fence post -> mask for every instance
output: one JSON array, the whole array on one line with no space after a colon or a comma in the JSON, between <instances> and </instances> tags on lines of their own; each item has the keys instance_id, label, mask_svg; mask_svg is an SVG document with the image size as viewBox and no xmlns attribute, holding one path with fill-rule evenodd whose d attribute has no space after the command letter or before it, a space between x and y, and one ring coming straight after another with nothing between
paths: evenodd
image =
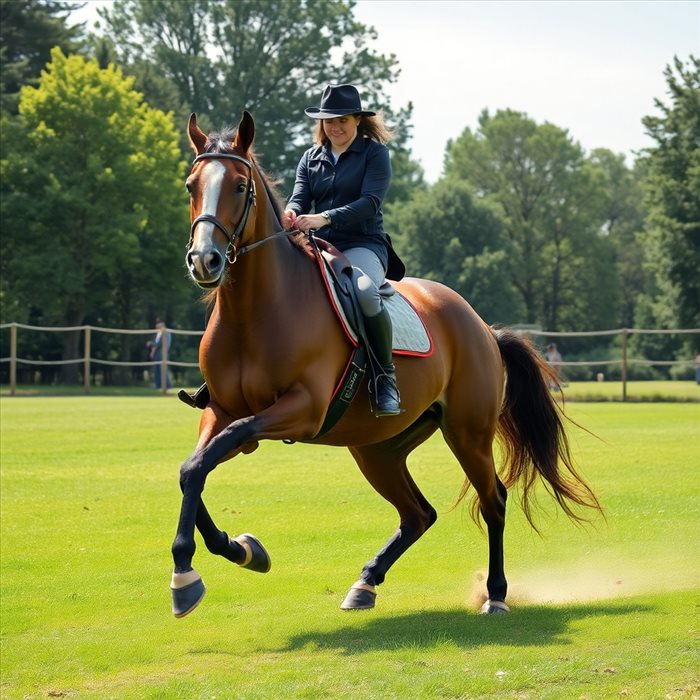
<instances>
[{"instance_id":1,"label":"fence post","mask_svg":"<svg viewBox=\"0 0 700 700\"><path fill-rule=\"evenodd\" d=\"M17 369L17 323L12 323L10 327L10 393L13 397L16 393Z\"/></svg>"},{"instance_id":2,"label":"fence post","mask_svg":"<svg viewBox=\"0 0 700 700\"><path fill-rule=\"evenodd\" d=\"M623 343L622 350L623 348L622 377L622 401L626 403L627 397L627 342L629 330L627 328L623 328Z\"/></svg>"},{"instance_id":3,"label":"fence post","mask_svg":"<svg viewBox=\"0 0 700 700\"><path fill-rule=\"evenodd\" d=\"M91 326L85 326L84 351L84 366L83 370L84 374L84 389L86 394L90 394L90 367L91 345Z\"/></svg>"},{"instance_id":4,"label":"fence post","mask_svg":"<svg viewBox=\"0 0 700 700\"><path fill-rule=\"evenodd\" d=\"M161 390L162 394L166 395L168 389L167 374L168 346L169 332L166 326L162 330L161 342L162 356L160 368L161 382Z\"/></svg>"}]
</instances>

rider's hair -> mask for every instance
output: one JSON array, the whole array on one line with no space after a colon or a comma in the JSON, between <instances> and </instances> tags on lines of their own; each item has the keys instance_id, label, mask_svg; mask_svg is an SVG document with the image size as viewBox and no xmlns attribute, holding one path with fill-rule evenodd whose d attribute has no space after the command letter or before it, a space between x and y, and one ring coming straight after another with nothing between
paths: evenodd
<instances>
[{"instance_id":1,"label":"rider's hair","mask_svg":"<svg viewBox=\"0 0 700 700\"><path fill-rule=\"evenodd\" d=\"M385 125L383 115L381 112L373 116L360 115L360 121L358 125L358 132L380 143L385 144L389 142L393 136L393 131ZM314 143L320 145L325 144L328 140L323 129L323 120L318 120L314 130Z\"/></svg>"}]
</instances>

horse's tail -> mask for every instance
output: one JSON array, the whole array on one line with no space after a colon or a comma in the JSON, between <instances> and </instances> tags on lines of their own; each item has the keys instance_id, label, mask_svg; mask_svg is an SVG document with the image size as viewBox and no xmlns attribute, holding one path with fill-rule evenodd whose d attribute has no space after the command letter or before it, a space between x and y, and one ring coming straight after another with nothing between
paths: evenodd
<instances>
[{"instance_id":1,"label":"horse's tail","mask_svg":"<svg viewBox=\"0 0 700 700\"><path fill-rule=\"evenodd\" d=\"M511 331L500 329L493 331L506 369L506 383L505 396L498 424L498 434L503 450L505 470L501 476L507 489L520 482L522 490L522 507L529 522L534 527L531 510L532 488L539 476L566 514L574 521L581 522L587 519L574 510L575 506L589 507L603 513L598 499L574 466L563 422L563 411L551 395L550 386L555 385L561 390L557 376L542 359L530 343Z\"/></svg>"}]
</instances>

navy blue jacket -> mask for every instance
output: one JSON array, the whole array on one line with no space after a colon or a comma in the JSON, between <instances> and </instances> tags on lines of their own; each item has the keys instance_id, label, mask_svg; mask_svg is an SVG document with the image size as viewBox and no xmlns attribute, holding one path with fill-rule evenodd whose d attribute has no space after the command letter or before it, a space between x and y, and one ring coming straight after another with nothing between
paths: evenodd
<instances>
[{"instance_id":1,"label":"navy blue jacket","mask_svg":"<svg viewBox=\"0 0 700 700\"><path fill-rule=\"evenodd\" d=\"M303 155L297 168L295 185L287 206L298 214L308 214L312 207L316 213L327 211L331 218L331 224L318 230L316 235L328 241L342 251L354 247L365 247L376 253L391 279L400 279L403 275L403 265L392 249L383 225L382 203L389 187L391 176L391 166L388 148L384 145L358 134L352 144L342 153L334 165L329 144L311 147Z\"/></svg>"}]
</instances>

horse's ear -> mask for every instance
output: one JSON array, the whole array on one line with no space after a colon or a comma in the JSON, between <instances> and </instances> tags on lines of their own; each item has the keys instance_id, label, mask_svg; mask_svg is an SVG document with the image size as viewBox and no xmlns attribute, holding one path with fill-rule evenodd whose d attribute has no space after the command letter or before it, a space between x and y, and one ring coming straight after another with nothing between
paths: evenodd
<instances>
[{"instance_id":1,"label":"horse's ear","mask_svg":"<svg viewBox=\"0 0 700 700\"><path fill-rule=\"evenodd\" d=\"M247 153L251 147L253 143L255 135L255 123L251 114L245 109L238 127L234 144L238 147L245 153Z\"/></svg>"},{"instance_id":2,"label":"horse's ear","mask_svg":"<svg viewBox=\"0 0 700 700\"><path fill-rule=\"evenodd\" d=\"M189 142L195 153L198 155L204 152L207 139L207 137L199 128L197 124L197 118L196 113L191 113L188 123L188 134Z\"/></svg>"}]
</instances>

